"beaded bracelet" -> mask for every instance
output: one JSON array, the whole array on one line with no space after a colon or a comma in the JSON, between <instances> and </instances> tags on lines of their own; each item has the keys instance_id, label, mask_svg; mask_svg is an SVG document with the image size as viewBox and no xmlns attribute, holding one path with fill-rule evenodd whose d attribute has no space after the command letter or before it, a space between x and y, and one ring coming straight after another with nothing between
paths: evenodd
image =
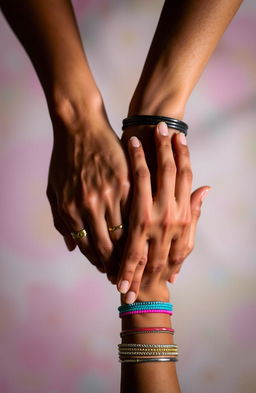
<instances>
[{"instance_id":1,"label":"beaded bracelet","mask_svg":"<svg viewBox=\"0 0 256 393\"><path fill-rule=\"evenodd\" d=\"M146 313L165 313L171 315L172 315L173 306L172 304L167 302L154 301L151 301L147 302L136 302L132 304L126 304L119 307L118 306L119 314L120 318L121 318L128 315Z\"/></svg>"},{"instance_id":2,"label":"beaded bracelet","mask_svg":"<svg viewBox=\"0 0 256 393\"><path fill-rule=\"evenodd\" d=\"M125 304L118 307L119 312L130 311L141 309L149 309L156 308L160 309L161 308L173 310L173 306L172 304L168 302L153 301L149 301L147 302L137 302L130 304Z\"/></svg>"},{"instance_id":3,"label":"beaded bracelet","mask_svg":"<svg viewBox=\"0 0 256 393\"><path fill-rule=\"evenodd\" d=\"M146 115L134 115L123 119L123 124L122 128L123 130L128 127L130 126L143 125L156 125L160 122L162 121L166 123L168 127L168 128L172 128L177 130L185 134L185 136L187 135L188 125L184 122L180 120L177 119L164 116Z\"/></svg>"}]
</instances>

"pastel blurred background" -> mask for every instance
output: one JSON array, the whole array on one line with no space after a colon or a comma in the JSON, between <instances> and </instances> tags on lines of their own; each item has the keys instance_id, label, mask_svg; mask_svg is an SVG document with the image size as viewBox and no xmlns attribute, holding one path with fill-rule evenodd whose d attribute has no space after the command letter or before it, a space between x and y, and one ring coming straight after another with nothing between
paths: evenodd
<instances>
[{"instance_id":1,"label":"pastel blurred background","mask_svg":"<svg viewBox=\"0 0 256 393\"><path fill-rule=\"evenodd\" d=\"M0 19L0 82L1 86L0 97L1 139L0 150L1 196L0 243L1 252L0 279L0 393L111 393L119 391L119 367L116 346L119 342L120 323L117 313L119 298L115 288L83 258L80 252L68 253L61 237L53 227L50 209L45 193L48 167L52 143L52 131L45 100L35 73L23 49L1 14ZM256 142L255 127L256 81L256 3L252 0L246 0L221 41L189 101L185 117L190 126L188 139L194 172L194 188L207 184L213 187L205 201L198 229L195 250L188 258L176 283L171 289L175 310L173 321L180 350L180 360L177 366L183 393L255 393L256 380L255 311L256 218L255 199ZM104 98L112 125L120 136L121 120L126 114L129 100L136 84L164 1L95 1L75 0L74 4L89 61Z\"/></svg>"}]
</instances>

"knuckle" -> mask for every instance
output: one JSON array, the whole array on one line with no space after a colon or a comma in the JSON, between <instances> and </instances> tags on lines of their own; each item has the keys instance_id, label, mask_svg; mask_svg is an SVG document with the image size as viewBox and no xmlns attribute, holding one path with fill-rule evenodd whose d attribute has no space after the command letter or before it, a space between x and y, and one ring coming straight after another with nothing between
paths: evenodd
<instances>
[{"instance_id":1,"label":"knuckle","mask_svg":"<svg viewBox=\"0 0 256 393\"><path fill-rule=\"evenodd\" d=\"M181 154L187 158L189 158L190 155L188 147L184 145L183 145L181 146L180 147L180 154Z\"/></svg>"},{"instance_id":2,"label":"knuckle","mask_svg":"<svg viewBox=\"0 0 256 393\"><path fill-rule=\"evenodd\" d=\"M148 179L150 175L149 170L145 167L141 167L143 166L136 168L135 171L135 177L138 179L142 178L143 180L143 178Z\"/></svg>"},{"instance_id":3,"label":"knuckle","mask_svg":"<svg viewBox=\"0 0 256 393\"><path fill-rule=\"evenodd\" d=\"M193 173L191 169L192 168L186 167L182 168L181 168L180 172L180 176L186 179L191 182L192 182L193 178Z\"/></svg>"},{"instance_id":4,"label":"knuckle","mask_svg":"<svg viewBox=\"0 0 256 393\"><path fill-rule=\"evenodd\" d=\"M148 231L152 224L151 219L148 215L144 215L138 222L137 225L134 226L138 228L141 233L146 233L144 232Z\"/></svg>"},{"instance_id":5,"label":"knuckle","mask_svg":"<svg viewBox=\"0 0 256 393\"><path fill-rule=\"evenodd\" d=\"M165 266L165 263L158 261L160 262L154 263L156 264L151 264L147 266L147 272L150 274L154 274L162 272Z\"/></svg>"},{"instance_id":6,"label":"knuckle","mask_svg":"<svg viewBox=\"0 0 256 393\"><path fill-rule=\"evenodd\" d=\"M101 256L106 257L110 256L112 253L113 249L113 245L110 243L99 242L98 245L98 251L100 252Z\"/></svg>"},{"instance_id":7,"label":"knuckle","mask_svg":"<svg viewBox=\"0 0 256 393\"><path fill-rule=\"evenodd\" d=\"M84 196L83 201L83 205L86 210L91 210L95 207L96 201L97 203L98 198L96 193L86 193Z\"/></svg>"},{"instance_id":8,"label":"knuckle","mask_svg":"<svg viewBox=\"0 0 256 393\"><path fill-rule=\"evenodd\" d=\"M176 167L174 163L171 161L169 160L165 162L162 165L162 171L166 173L168 173L175 174L176 172Z\"/></svg>"},{"instance_id":9,"label":"knuckle","mask_svg":"<svg viewBox=\"0 0 256 393\"><path fill-rule=\"evenodd\" d=\"M192 215L198 219L199 218L201 214L201 210L200 207L197 207L192 210Z\"/></svg>"},{"instance_id":10,"label":"knuckle","mask_svg":"<svg viewBox=\"0 0 256 393\"><path fill-rule=\"evenodd\" d=\"M181 255L175 255L170 258L171 259L171 263L176 266L180 265L182 264L184 259L185 259L185 256Z\"/></svg>"},{"instance_id":11,"label":"knuckle","mask_svg":"<svg viewBox=\"0 0 256 393\"><path fill-rule=\"evenodd\" d=\"M75 204L71 202L67 201L62 201L58 207L58 210L60 214L66 217L71 216L69 217L73 217L75 214L76 209L75 208Z\"/></svg>"},{"instance_id":12,"label":"knuckle","mask_svg":"<svg viewBox=\"0 0 256 393\"><path fill-rule=\"evenodd\" d=\"M141 253L135 250L130 250L129 252L128 250L127 256L127 260L133 263L139 263L139 261L140 261L142 257Z\"/></svg>"},{"instance_id":13,"label":"knuckle","mask_svg":"<svg viewBox=\"0 0 256 393\"><path fill-rule=\"evenodd\" d=\"M142 256L139 261L137 266L138 268L142 268L146 265L147 261L147 257L146 256Z\"/></svg>"}]
</instances>

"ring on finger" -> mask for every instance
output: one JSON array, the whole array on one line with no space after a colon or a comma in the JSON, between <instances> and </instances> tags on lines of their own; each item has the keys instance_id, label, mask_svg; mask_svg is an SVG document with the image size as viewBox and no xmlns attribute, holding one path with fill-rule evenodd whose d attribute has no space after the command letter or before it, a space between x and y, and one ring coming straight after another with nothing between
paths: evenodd
<instances>
[{"instance_id":1,"label":"ring on finger","mask_svg":"<svg viewBox=\"0 0 256 393\"><path fill-rule=\"evenodd\" d=\"M123 229L123 224L122 223L120 224L112 227L108 227L108 231L111 232L112 232L118 229Z\"/></svg>"},{"instance_id":2,"label":"ring on finger","mask_svg":"<svg viewBox=\"0 0 256 393\"><path fill-rule=\"evenodd\" d=\"M84 228L78 231L75 231L71 232L71 235L74 240L81 239L87 236L88 234L87 232Z\"/></svg>"}]
</instances>

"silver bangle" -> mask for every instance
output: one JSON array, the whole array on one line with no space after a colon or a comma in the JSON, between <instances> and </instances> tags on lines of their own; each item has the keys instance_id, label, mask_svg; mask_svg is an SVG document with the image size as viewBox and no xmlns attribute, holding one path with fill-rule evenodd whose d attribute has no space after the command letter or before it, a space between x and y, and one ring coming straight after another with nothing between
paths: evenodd
<instances>
[{"instance_id":1,"label":"silver bangle","mask_svg":"<svg viewBox=\"0 0 256 393\"><path fill-rule=\"evenodd\" d=\"M122 360L120 358L119 362L124 363L140 363L157 362L177 362L178 360L178 358L144 358L132 358L128 359Z\"/></svg>"}]
</instances>

